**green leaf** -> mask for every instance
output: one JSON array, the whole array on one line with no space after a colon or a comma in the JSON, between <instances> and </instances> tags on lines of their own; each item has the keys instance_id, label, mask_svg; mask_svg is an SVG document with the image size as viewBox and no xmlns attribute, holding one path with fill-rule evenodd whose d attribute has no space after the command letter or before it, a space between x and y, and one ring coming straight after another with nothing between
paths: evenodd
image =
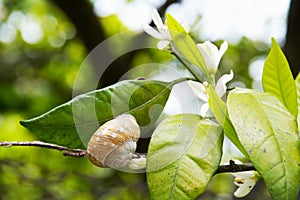
<instances>
[{"instance_id":1,"label":"green leaf","mask_svg":"<svg viewBox=\"0 0 300 200\"><path fill-rule=\"evenodd\" d=\"M169 83L165 82L150 80L130 80L120 82L108 87L78 96L68 102L57 107L42 115L32 119L19 122L37 136L40 140L65 146L72 148L84 148L87 144L91 136L98 127L107 121L112 119L116 116L125 113L130 113L136 117L138 123L141 127L142 134L145 134L151 127L160 115L166 103L172 87L176 82Z\"/></svg>"},{"instance_id":2,"label":"green leaf","mask_svg":"<svg viewBox=\"0 0 300 200\"><path fill-rule=\"evenodd\" d=\"M272 38L272 46L269 54L266 59L263 70L262 84L263 84L264 91L272 94L278 98L296 118L298 113L297 98L296 88L295 83L286 58L280 47L276 42L274 38Z\"/></svg>"},{"instance_id":3,"label":"green leaf","mask_svg":"<svg viewBox=\"0 0 300 200\"><path fill-rule=\"evenodd\" d=\"M262 176L273 199L288 200L297 198L300 180L300 147L296 121L294 117L276 97L270 94L248 89L234 89L228 96L228 109L229 115L238 137L245 150L248 152L250 159L257 170Z\"/></svg>"},{"instance_id":4,"label":"green leaf","mask_svg":"<svg viewBox=\"0 0 300 200\"><path fill-rule=\"evenodd\" d=\"M190 66L187 67L191 67L193 71L196 71L194 75L198 78L197 75L198 73L199 75L204 74L206 77L208 82L211 83L210 77L204 60L198 48L193 40L180 24L169 14L166 15L167 19L168 29L169 29L171 36L173 40L173 45L175 49L176 54L180 56L180 58L188 62L197 67L197 68Z\"/></svg>"},{"instance_id":5,"label":"green leaf","mask_svg":"<svg viewBox=\"0 0 300 200\"><path fill-rule=\"evenodd\" d=\"M298 131L300 131L300 72L297 76L295 81L296 85L297 95L298 111L297 121L298 123Z\"/></svg>"},{"instance_id":6,"label":"green leaf","mask_svg":"<svg viewBox=\"0 0 300 200\"><path fill-rule=\"evenodd\" d=\"M217 94L214 88L210 85L208 87L208 94L209 98L208 100L209 106L211 110L219 124L223 127L223 130L225 134L241 152L247 157L248 157L248 153L245 151L239 140L237 136L237 134L229 118L229 117L226 104L222 101L222 100Z\"/></svg>"},{"instance_id":7,"label":"green leaf","mask_svg":"<svg viewBox=\"0 0 300 200\"><path fill-rule=\"evenodd\" d=\"M166 16L167 20L167 23L169 30L173 30L183 34L186 35L188 35L188 33L181 25L178 21L169 14L167 12Z\"/></svg>"},{"instance_id":8,"label":"green leaf","mask_svg":"<svg viewBox=\"0 0 300 200\"><path fill-rule=\"evenodd\" d=\"M147 181L150 193L152 199L194 199L199 195L204 192L212 176L213 176L219 165L222 154L222 148L223 136L221 127L217 124L207 119L202 119L200 116L191 114L182 114L173 116L165 119L157 128L154 132L149 146L147 158Z\"/></svg>"}]
</instances>

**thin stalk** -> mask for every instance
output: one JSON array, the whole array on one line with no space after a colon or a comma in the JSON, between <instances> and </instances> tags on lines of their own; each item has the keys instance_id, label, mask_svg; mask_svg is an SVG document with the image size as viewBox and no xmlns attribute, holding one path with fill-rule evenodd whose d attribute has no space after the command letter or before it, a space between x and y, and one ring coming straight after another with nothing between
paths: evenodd
<instances>
[{"instance_id":1,"label":"thin stalk","mask_svg":"<svg viewBox=\"0 0 300 200\"><path fill-rule=\"evenodd\" d=\"M197 81L197 79L188 77L186 77L182 78L176 79L172 81L172 85L173 85L186 81L190 80L195 81Z\"/></svg>"},{"instance_id":2,"label":"thin stalk","mask_svg":"<svg viewBox=\"0 0 300 200\"><path fill-rule=\"evenodd\" d=\"M72 149L67 147L61 146L55 144L47 143L39 141L31 141L25 142L21 141L15 142L17 141L9 142L3 141L5 142L0 142L0 146L6 147L19 146L32 146L36 147L47 148L62 151L64 156L83 157L87 154L87 151L82 149ZM244 171L255 170L255 169L253 165L239 164L235 164L235 162L231 160L230 159L229 165L220 165L215 174L222 173L227 173ZM134 155L139 157L138 153Z\"/></svg>"},{"instance_id":3,"label":"thin stalk","mask_svg":"<svg viewBox=\"0 0 300 200\"><path fill-rule=\"evenodd\" d=\"M187 70L188 68L188 70L198 81L202 83L204 80L202 78L193 68L186 64L186 62L182 59L181 59L179 55L176 54L176 52L172 51L172 54L184 65Z\"/></svg>"},{"instance_id":4,"label":"thin stalk","mask_svg":"<svg viewBox=\"0 0 300 200\"><path fill-rule=\"evenodd\" d=\"M216 174L220 173L235 172L245 171L256 170L254 166L251 164L234 164L236 163L232 160L230 160L229 163L229 165L220 165L216 172L214 173Z\"/></svg>"},{"instance_id":5,"label":"thin stalk","mask_svg":"<svg viewBox=\"0 0 300 200\"><path fill-rule=\"evenodd\" d=\"M87 151L82 149L72 149L67 147L61 146L55 144L47 143L39 141L31 141L25 142L19 141L21 142L12 141L14 142L0 142L0 146L6 147L17 146L30 146L46 148L53 149L61 151L63 151L63 155L66 156L80 157L84 157L87 153Z\"/></svg>"}]
</instances>

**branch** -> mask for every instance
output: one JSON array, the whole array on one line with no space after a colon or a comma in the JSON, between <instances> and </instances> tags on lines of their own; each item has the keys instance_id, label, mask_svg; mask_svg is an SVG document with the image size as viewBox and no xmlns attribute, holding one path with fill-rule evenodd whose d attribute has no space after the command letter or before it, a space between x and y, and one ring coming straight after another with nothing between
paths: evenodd
<instances>
[{"instance_id":1,"label":"branch","mask_svg":"<svg viewBox=\"0 0 300 200\"><path fill-rule=\"evenodd\" d=\"M234 164L236 163L232 160L230 160L229 163L229 165L220 165L216 172L214 173L216 174L220 173L233 172L248 171L252 170L256 170L253 165L247 164Z\"/></svg>"},{"instance_id":2,"label":"branch","mask_svg":"<svg viewBox=\"0 0 300 200\"><path fill-rule=\"evenodd\" d=\"M82 149L72 149L67 147L61 146L54 144L37 141L25 142L8 142L4 141L6 142L0 142L0 146L6 147L17 146L30 146L46 148L62 151L64 156L83 157L87 154L87 151ZM236 164L233 160L229 160L229 165L220 165L215 174L231 172L237 172L244 171L255 170L254 166L253 165L241 164Z\"/></svg>"},{"instance_id":3,"label":"branch","mask_svg":"<svg viewBox=\"0 0 300 200\"><path fill-rule=\"evenodd\" d=\"M87 151L82 149L72 149L67 147L61 146L55 144L47 143L39 141L31 141L29 142L0 142L0 146L8 147L15 146L30 146L47 148L62 151L64 156L83 157L87 154Z\"/></svg>"}]
</instances>

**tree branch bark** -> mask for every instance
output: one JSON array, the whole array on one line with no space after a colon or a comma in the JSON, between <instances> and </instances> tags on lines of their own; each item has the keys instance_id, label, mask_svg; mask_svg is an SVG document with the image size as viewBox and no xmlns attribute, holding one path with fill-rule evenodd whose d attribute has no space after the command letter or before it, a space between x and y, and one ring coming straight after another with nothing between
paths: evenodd
<instances>
[{"instance_id":1,"label":"tree branch bark","mask_svg":"<svg viewBox=\"0 0 300 200\"><path fill-rule=\"evenodd\" d=\"M230 160L229 163L229 165L220 165L216 172L214 173L216 174L220 173L235 172L245 171L256 170L252 164L234 164L236 163L232 160Z\"/></svg>"},{"instance_id":2,"label":"tree branch bark","mask_svg":"<svg viewBox=\"0 0 300 200\"><path fill-rule=\"evenodd\" d=\"M63 151L63 156L83 157L87 155L87 151L82 149L73 149L66 147L50 143L47 143L39 141L34 141L26 142L20 141L16 142L16 141L11 142L3 141L4 142L0 142L0 146L6 147L19 146L31 146L44 148L55 149L53 150ZM244 171L255 170L254 166L252 165L240 164L236 164L233 160L229 160L229 165L220 165L215 174L221 173L234 172Z\"/></svg>"},{"instance_id":3,"label":"tree branch bark","mask_svg":"<svg viewBox=\"0 0 300 200\"><path fill-rule=\"evenodd\" d=\"M87 151L82 149L73 149L66 147L54 144L38 141L22 142L23 141L18 142L14 141L13 142L9 142L3 141L5 142L0 142L0 146L6 147L17 146L30 146L46 148L53 149L60 151L63 151L63 155L66 156L80 157L84 157L87 153Z\"/></svg>"}]
</instances>

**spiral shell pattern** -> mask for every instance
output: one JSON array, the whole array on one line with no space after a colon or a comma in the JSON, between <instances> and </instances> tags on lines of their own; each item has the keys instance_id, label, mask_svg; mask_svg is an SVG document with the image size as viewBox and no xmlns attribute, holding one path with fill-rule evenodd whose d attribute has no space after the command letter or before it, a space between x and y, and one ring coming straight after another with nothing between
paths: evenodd
<instances>
[{"instance_id":1,"label":"spiral shell pattern","mask_svg":"<svg viewBox=\"0 0 300 200\"><path fill-rule=\"evenodd\" d=\"M116 118L109 121L103 124L92 136L88 144L87 150L87 154L90 161L94 164L100 167L121 168L126 167L131 159L132 159L136 149L136 143L140 136L140 129L133 115L127 114L122 114Z\"/></svg>"}]
</instances>

